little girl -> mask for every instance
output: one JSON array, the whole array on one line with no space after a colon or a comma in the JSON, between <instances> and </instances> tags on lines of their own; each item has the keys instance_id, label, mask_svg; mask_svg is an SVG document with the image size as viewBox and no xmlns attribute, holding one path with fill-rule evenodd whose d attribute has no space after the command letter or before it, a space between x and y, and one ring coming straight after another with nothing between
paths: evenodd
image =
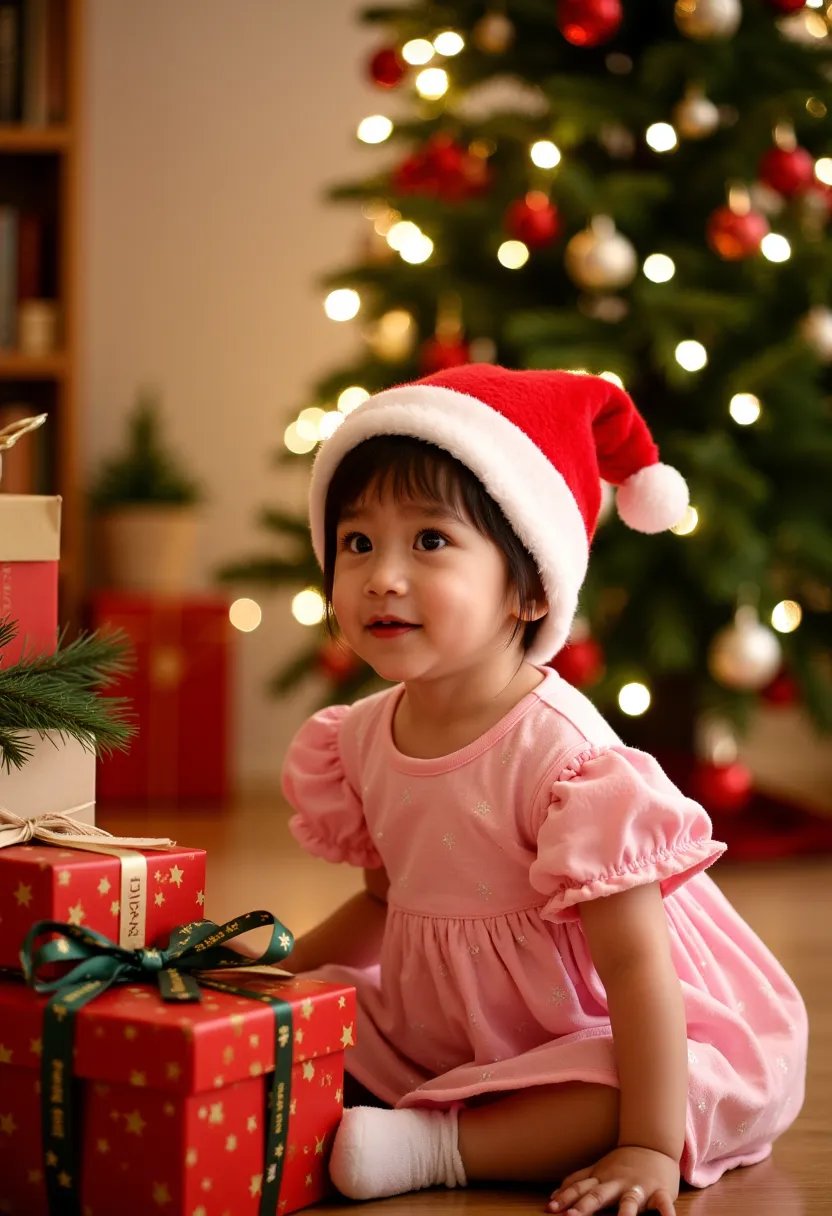
<instances>
[{"instance_id":1,"label":"little girl","mask_svg":"<svg viewBox=\"0 0 832 1216\"><path fill-rule=\"evenodd\" d=\"M788 976L703 871L723 854L704 809L681 794L650 756L624 746L587 699L545 664L567 640L600 507L600 477L618 486L618 514L640 532L657 532L678 522L687 507L687 488L679 473L660 462L646 425L625 392L597 376L465 366L378 394L353 412L319 452L311 479L311 530L329 601L347 643L393 686L363 701L318 712L296 735L285 763L284 782L295 837L314 855L365 868L366 889L297 943L287 967L355 985L359 1004L356 1043L346 1063L369 1103L345 1110L329 1165L334 1184L347 1196L366 1200L435 1185L512 1181L556 1184L549 1210L585 1214L612 1207L625 1216L652 1209L673 1216L680 1179L705 1187L732 1167L760 1162L797 1115L803 1100L807 1031L804 1006Z\"/></svg>"}]
</instances>

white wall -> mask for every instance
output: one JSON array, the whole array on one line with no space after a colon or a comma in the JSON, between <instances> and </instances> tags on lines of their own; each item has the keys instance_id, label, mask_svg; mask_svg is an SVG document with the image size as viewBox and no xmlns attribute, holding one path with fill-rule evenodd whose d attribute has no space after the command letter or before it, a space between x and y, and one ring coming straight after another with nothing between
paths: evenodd
<instances>
[{"instance_id":1,"label":"white wall","mask_svg":"<svg viewBox=\"0 0 832 1216\"><path fill-rule=\"evenodd\" d=\"M352 325L333 325L323 313L316 277L353 259L362 222L355 209L323 203L326 184L374 171L374 153L357 144L353 134L360 118L384 105L384 98L365 81L364 64L379 35L356 22L359 0L87 0L85 86L86 91L82 277L82 449L88 470L118 442L138 384L152 382L163 390L171 438L210 489L199 552L198 586L208 587L217 564L265 547L253 521L256 510L269 500L303 502L305 473L291 480L270 466L270 453L279 443L288 409L301 404L321 370L348 359L359 338ZM289 615L286 596L263 597L264 620L257 632L238 635L237 769L248 786L277 776L284 746L309 706L310 693L279 704L264 697L264 676L307 638Z\"/></svg>"}]
</instances>

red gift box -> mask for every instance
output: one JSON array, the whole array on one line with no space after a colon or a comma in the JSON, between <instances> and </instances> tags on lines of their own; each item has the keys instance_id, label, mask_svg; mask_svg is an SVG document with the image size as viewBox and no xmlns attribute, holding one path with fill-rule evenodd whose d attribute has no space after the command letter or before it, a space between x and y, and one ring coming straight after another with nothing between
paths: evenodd
<instances>
[{"instance_id":1,"label":"red gift box","mask_svg":"<svg viewBox=\"0 0 832 1216\"><path fill-rule=\"evenodd\" d=\"M58 563L60 548L61 497L52 496L0 494L0 618L10 618L18 623L18 635L0 653L0 660L5 668L19 661L24 652L53 652L57 643L58 619Z\"/></svg>"},{"instance_id":2,"label":"red gift box","mask_svg":"<svg viewBox=\"0 0 832 1216\"><path fill-rule=\"evenodd\" d=\"M200 1005L165 1004L154 987L138 985L110 990L78 1011L75 1023L74 1072L82 1091L81 1207L90 1216L163 1211L166 1216L258 1216L263 1178L267 1080L274 1067L275 1022L272 1008L257 1001L206 989ZM287 1141L277 1211L284 1215L321 1200L330 1190L326 1162L343 1107L343 1049L354 1041L354 988L294 979L276 972L223 972L224 981L283 999L292 1005L294 1027ZM0 1211L29 1216L46 1216L39 1074L42 1043L40 1029L45 999L15 980L3 980L0 991Z\"/></svg>"},{"instance_id":3,"label":"red gift box","mask_svg":"<svg viewBox=\"0 0 832 1216\"><path fill-rule=\"evenodd\" d=\"M131 948L164 944L173 928L203 915L206 859L205 850L176 848L160 851L127 850L124 859L96 852L43 845L17 845L0 849L0 966L19 968L19 951L26 933L36 920L54 920L80 925L101 932L108 938ZM101 845L115 843L102 837ZM145 910L142 934L142 906Z\"/></svg>"},{"instance_id":4,"label":"red gift box","mask_svg":"<svg viewBox=\"0 0 832 1216\"><path fill-rule=\"evenodd\" d=\"M113 695L130 697L139 730L127 753L114 753L99 762L97 789L100 801L224 801L228 792L230 648L232 630L226 601L214 598L173 600L106 592L98 594L92 602L92 624L96 628L106 625L123 628L131 640L136 656L135 670L112 688Z\"/></svg>"}]
</instances>

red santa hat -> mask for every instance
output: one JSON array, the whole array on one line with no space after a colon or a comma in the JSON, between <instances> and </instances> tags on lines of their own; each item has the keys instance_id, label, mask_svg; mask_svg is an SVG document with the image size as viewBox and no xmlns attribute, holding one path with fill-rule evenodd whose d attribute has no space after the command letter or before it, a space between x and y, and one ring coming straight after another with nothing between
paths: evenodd
<instances>
[{"instance_id":1,"label":"red santa hat","mask_svg":"<svg viewBox=\"0 0 832 1216\"><path fill-rule=\"evenodd\" d=\"M322 565L324 553L324 516L327 490L333 474L347 452L374 435L403 435L425 440L449 452L479 478L537 564L549 608L528 654L530 662L546 662L560 650L569 635L600 509L602 480L617 486L617 511L627 526L647 534L663 531L678 523L688 507L688 487L678 471L658 461L658 451L644 420L625 391L602 377L563 371L514 371L491 365L472 364L444 371L373 395L354 410L320 449L313 468L310 492L310 521L314 550Z\"/></svg>"}]
</instances>

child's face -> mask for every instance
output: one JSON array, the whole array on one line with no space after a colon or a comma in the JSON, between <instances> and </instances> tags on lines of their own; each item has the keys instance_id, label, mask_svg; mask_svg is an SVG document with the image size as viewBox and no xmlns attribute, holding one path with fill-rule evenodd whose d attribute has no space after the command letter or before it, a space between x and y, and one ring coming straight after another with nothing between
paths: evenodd
<instances>
[{"instance_id":1,"label":"child's face","mask_svg":"<svg viewBox=\"0 0 832 1216\"><path fill-rule=\"evenodd\" d=\"M500 549L453 508L417 500L397 501L385 491L380 501L375 493L369 494L341 518L338 527L332 605L347 643L383 678L395 682L434 679L463 672L503 653L517 615L516 597L509 586L505 559Z\"/></svg>"}]
</instances>

